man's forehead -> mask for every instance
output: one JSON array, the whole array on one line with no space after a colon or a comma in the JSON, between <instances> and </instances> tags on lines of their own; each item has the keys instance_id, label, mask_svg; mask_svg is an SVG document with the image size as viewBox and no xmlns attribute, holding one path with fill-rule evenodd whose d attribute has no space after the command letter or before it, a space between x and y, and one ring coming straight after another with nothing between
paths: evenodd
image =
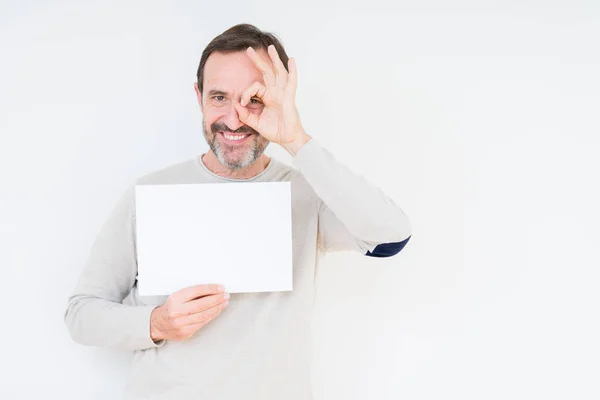
<instances>
[{"instance_id":1,"label":"man's forehead","mask_svg":"<svg viewBox=\"0 0 600 400\"><path fill-rule=\"evenodd\" d=\"M225 91L225 90L234 89L240 90L240 86L243 86L242 90L256 81L264 83L262 73L256 66L247 54L245 50L225 53L221 52L213 52L207 59L204 69L204 84L205 90L217 89ZM271 63L267 53L262 48L256 52L270 63Z\"/></svg>"}]
</instances>

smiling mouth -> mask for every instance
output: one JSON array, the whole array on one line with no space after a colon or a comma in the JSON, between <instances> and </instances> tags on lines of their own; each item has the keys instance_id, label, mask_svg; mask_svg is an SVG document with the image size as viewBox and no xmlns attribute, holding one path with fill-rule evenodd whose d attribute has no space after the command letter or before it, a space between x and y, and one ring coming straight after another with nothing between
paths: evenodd
<instances>
[{"instance_id":1,"label":"smiling mouth","mask_svg":"<svg viewBox=\"0 0 600 400\"><path fill-rule=\"evenodd\" d=\"M253 134L246 133L242 134L232 134L228 132L221 132L220 130L219 135L220 135L224 138L226 142L231 143L240 143L244 141L249 137L253 135Z\"/></svg>"}]
</instances>

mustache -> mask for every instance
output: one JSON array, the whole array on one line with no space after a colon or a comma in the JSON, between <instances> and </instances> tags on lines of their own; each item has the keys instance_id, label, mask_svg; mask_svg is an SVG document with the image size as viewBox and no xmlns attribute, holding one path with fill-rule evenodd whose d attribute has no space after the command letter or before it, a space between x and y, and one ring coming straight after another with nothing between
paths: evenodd
<instances>
[{"instance_id":1,"label":"mustache","mask_svg":"<svg viewBox=\"0 0 600 400\"><path fill-rule=\"evenodd\" d=\"M246 125L244 125L240 127L236 130L234 131L228 128L225 124L216 122L216 123L211 124L211 130L214 134L215 133L219 131L226 132L234 134L258 134L258 132L252 128Z\"/></svg>"}]
</instances>

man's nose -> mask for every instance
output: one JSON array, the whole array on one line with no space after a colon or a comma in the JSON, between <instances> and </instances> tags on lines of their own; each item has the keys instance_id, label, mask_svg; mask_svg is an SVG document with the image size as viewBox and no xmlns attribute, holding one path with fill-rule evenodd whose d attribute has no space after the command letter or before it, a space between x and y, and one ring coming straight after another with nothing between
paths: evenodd
<instances>
[{"instance_id":1,"label":"man's nose","mask_svg":"<svg viewBox=\"0 0 600 400\"><path fill-rule=\"evenodd\" d=\"M235 103L231 102L226 115L224 119L224 121L230 130L234 131L238 129L240 127L244 125L239 119L239 116L237 111L234 106Z\"/></svg>"}]
</instances>

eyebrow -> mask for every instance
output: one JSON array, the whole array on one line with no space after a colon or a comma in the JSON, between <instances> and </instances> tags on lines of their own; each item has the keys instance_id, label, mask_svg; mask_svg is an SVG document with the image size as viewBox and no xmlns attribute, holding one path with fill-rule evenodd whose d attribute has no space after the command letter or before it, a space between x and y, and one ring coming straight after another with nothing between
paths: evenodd
<instances>
[{"instance_id":1,"label":"eyebrow","mask_svg":"<svg viewBox=\"0 0 600 400\"><path fill-rule=\"evenodd\" d=\"M216 89L213 89L208 91L208 96L227 96L228 94L228 92ZM255 95L251 98L257 98L259 97Z\"/></svg>"},{"instance_id":2,"label":"eyebrow","mask_svg":"<svg viewBox=\"0 0 600 400\"><path fill-rule=\"evenodd\" d=\"M220 90L213 89L208 92L209 97L210 96L217 95L222 95L226 96L228 93L224 91Z\"/></svg>"}]
</instances>

